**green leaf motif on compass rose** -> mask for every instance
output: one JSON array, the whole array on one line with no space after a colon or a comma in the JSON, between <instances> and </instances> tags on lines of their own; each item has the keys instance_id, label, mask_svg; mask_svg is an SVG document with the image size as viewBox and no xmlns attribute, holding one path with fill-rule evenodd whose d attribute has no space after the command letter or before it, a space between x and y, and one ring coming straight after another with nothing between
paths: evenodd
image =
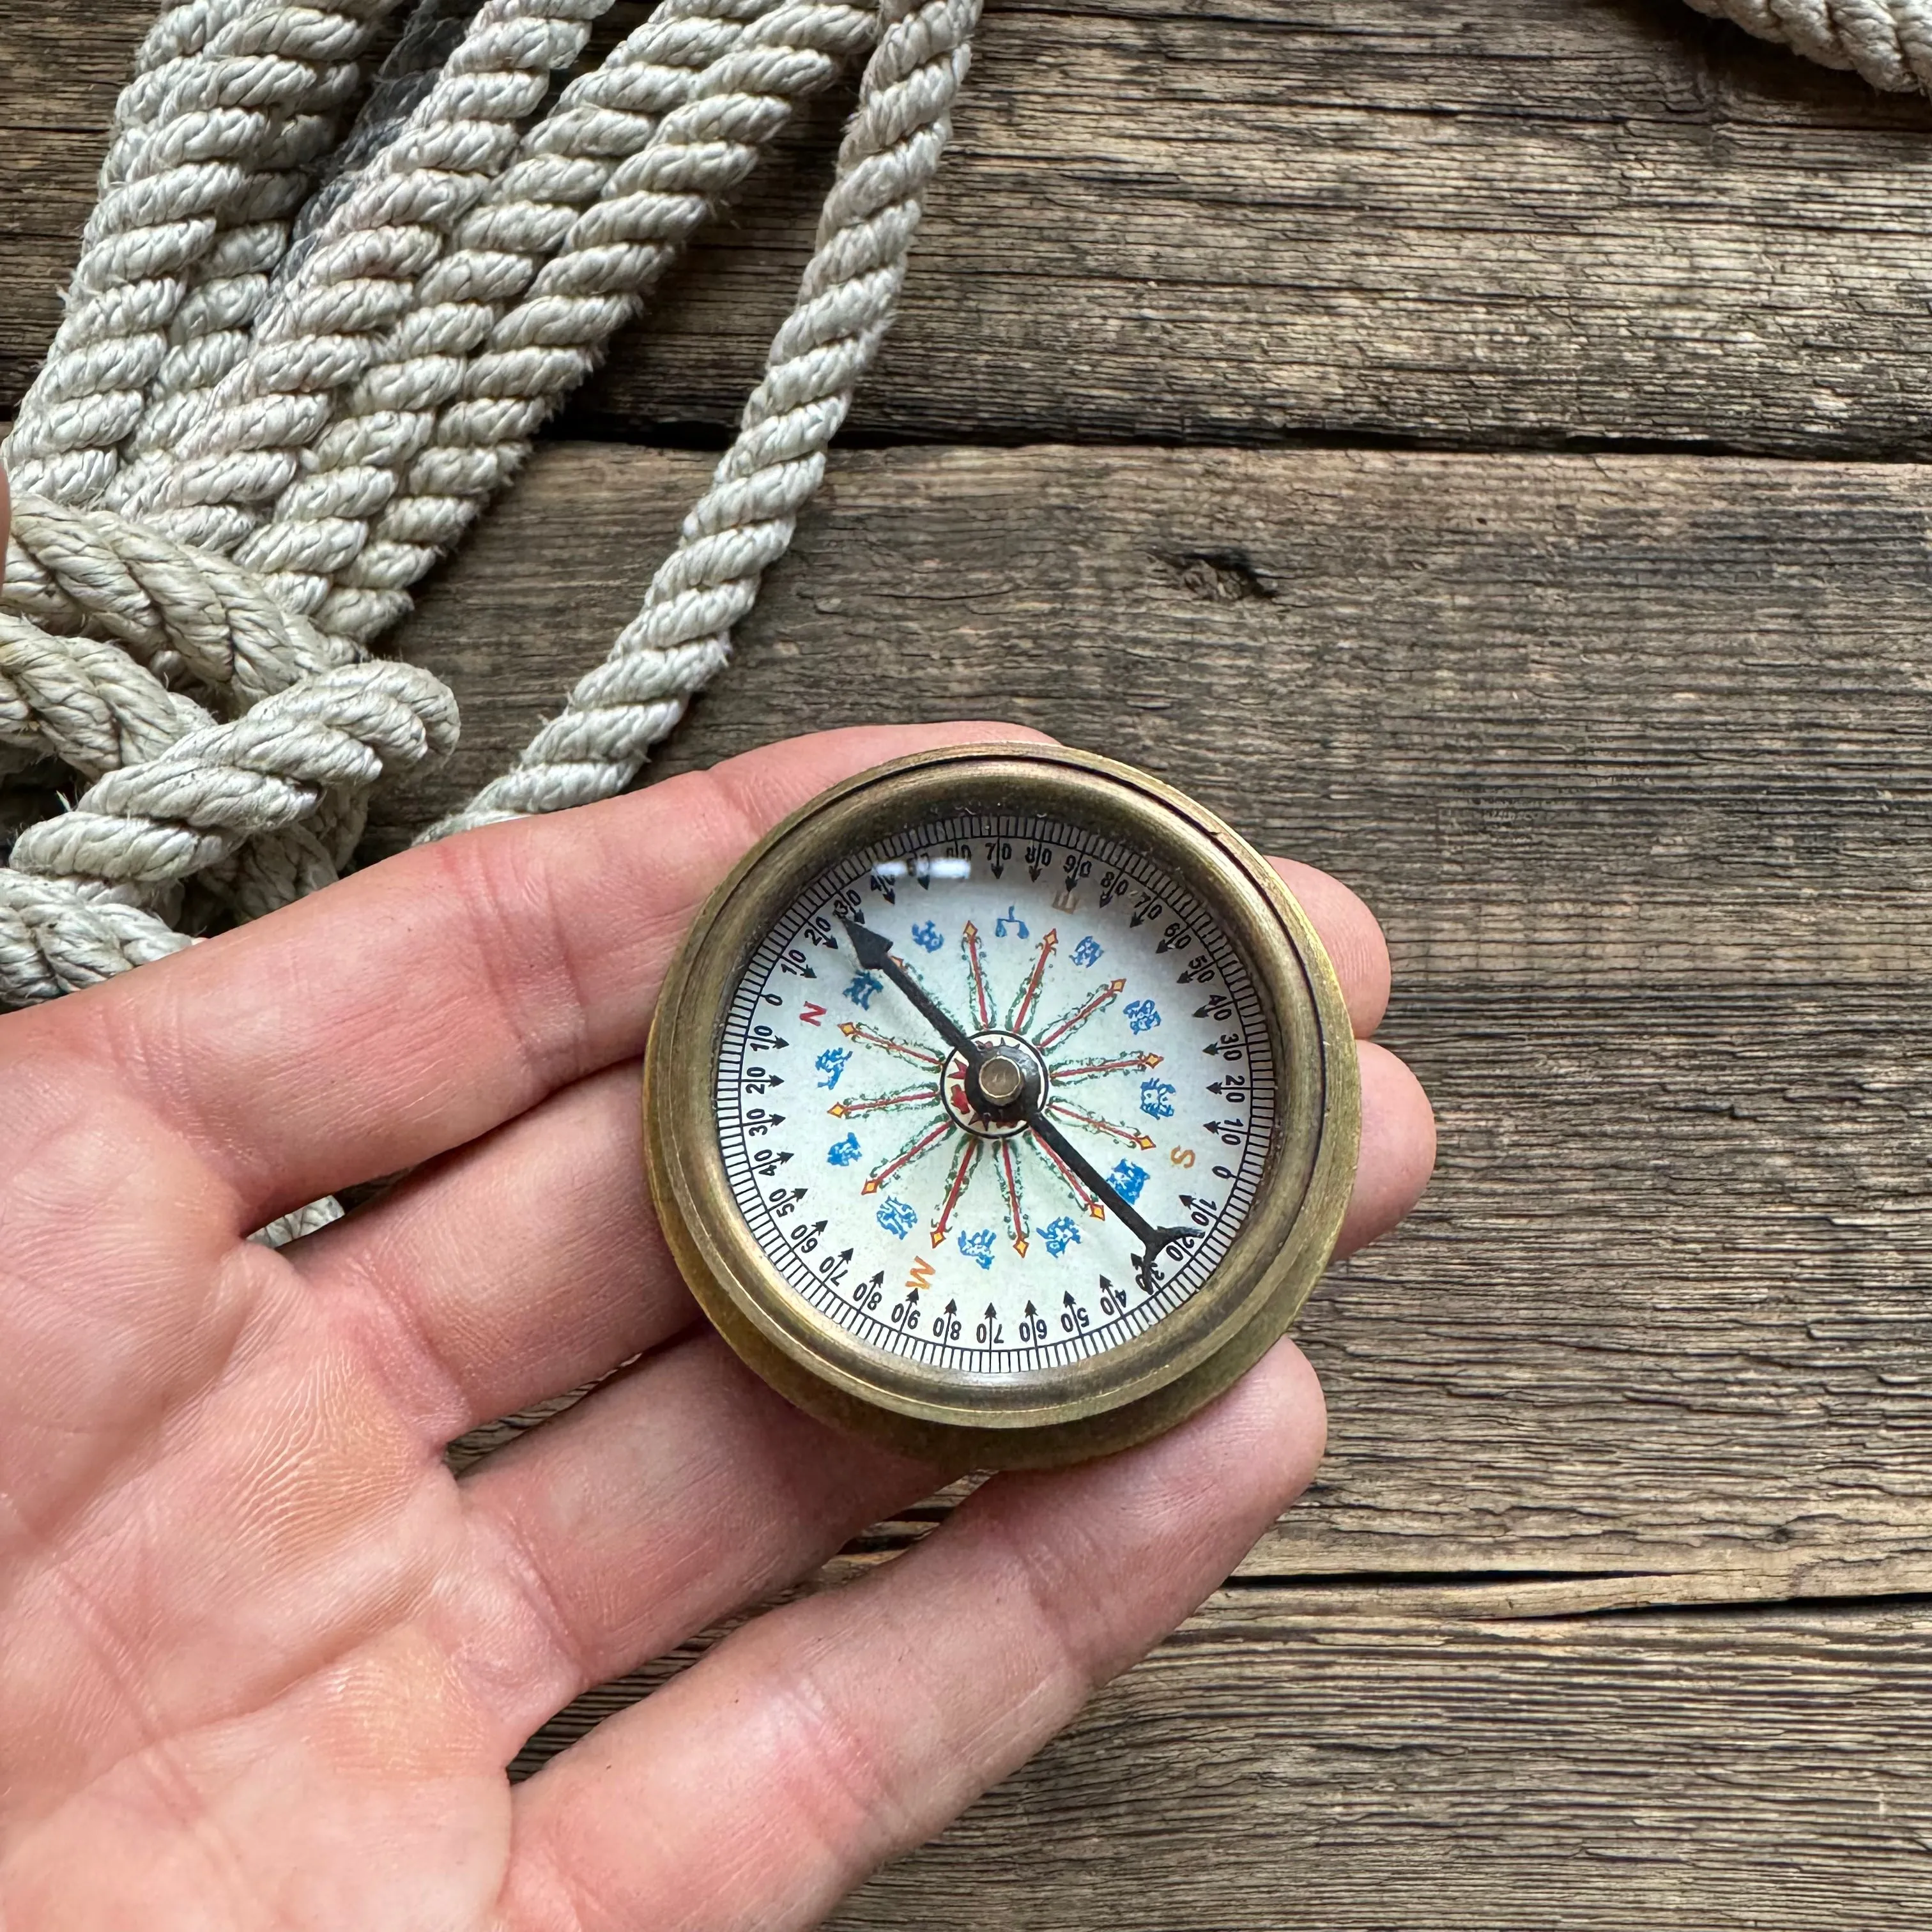
<instances>
[{"instance_id":1,"label":"green leaf motif on compass rose","mask_svg":"<svg viewBox=\"0 0 1932 1932\"><path fill-rule=\"evenodd\" d=\"M804 892L746 972L718 1064L718 1121L736 1198L760 1246L806 1298L869 1343L917 1358L1006 1372L1111 1347L1179 1304L1225 1252L1253 1201L1272 1130L1275 1074L1258 1002L1236 948L1204 911L1142 856L1097 834L1045 820L982 818L922 827L835 866Z\"/></svg>"}]
</instances>

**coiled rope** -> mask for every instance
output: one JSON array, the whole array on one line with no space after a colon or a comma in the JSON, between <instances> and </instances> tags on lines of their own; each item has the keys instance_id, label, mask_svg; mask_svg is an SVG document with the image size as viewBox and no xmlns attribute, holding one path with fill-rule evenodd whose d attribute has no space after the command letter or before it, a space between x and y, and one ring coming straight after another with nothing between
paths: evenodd
<instances>
[{"instance_id":1,"label":"coiled rope","mask_svg":"<svg viewBox=\"0 0 1932 1932\"><path fill-rule=\"evenodd\" d=\"M365 69L396 0L177 0L151 29L123 94L60 328L3 448L16 503L0 610L0 772L56 758L87 782L71 808L21 832L0 875L0 1006L50 998L177 950L213 917L255 916L331 881L349 862L373 784L449 748L457 728L452 694L421 668L370 658L368 646L409 609L410 589L517 471L538 430L643 304L689 237L740 186L797 106L869 48L811 261L737 431L631 622L507 771L424 837L590 801L620 790L728 656L731 635L822 477L826 449L884 337L967 64L980 0L669 0L598 65L576 73L604 0L418 0L373 75ZM1689 0L1693 6L1888 90L1932 88L1932 0Z\"/></svg>"},{"instance_id":2,"label":"coiled rope","mask_svg":"<svg viewBox=\"0 0 1932 1932\"><path fill-rule=\"evenodd\" d=\"M409 608L409 590L515 472L536 433L804 100L869 50L809 266L737 433L632 622L506 774L426 836L587 801L620 790L728 653L730 634L822 476L825 452L884 336L967 64L978 0L669 0L598 65L569 77L609 0L422 0L369 86L362 65L395 0L184 0L163 12L125 88L61 328L4 447L16 502L0 624L0 760L62 760L88 782L71 808L22 832L0 876L0 1004L49 998L176 950L213 916L252 916L330 881L348 861L372 785L450 747L457 724L450 693L420 668L368 657L369 644Z\"/></svg>"}]
</instances>

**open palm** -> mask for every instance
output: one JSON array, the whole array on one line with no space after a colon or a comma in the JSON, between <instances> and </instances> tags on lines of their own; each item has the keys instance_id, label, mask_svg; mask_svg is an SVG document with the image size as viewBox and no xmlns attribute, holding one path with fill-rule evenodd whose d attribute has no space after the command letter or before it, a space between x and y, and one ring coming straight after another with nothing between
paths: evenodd
<instances>
[{"instance_id":1,"label":"open palm","mask_svg":"<svg viewBox=\"0 0 1932 1932\"><path fill-rule=\"evenodd\" d=\"M513 1790L504 1768L529 1732L574 1696L814 1568L853 1533L947 1476L827 1432L756 1383L699 1322L657 1238L639 1177L635 1068L659 979L691 912L755 836L824 784L891 755L992 730L851 730L781 746L552 820L497 827L400 857L274 917L51 1007L0 1018L0 1924L9 1932L258 1932L266 1927L453 1932L808 1925L878 1860L922 1838L1030 1753L1215 1586L1313 1470L1324 1432L1319 1390L1291 1343L1174 1436L1082 1470L994 1480L916 1550L866 1578L755 1619L686 1672ZM1397 1219L1426 1177L1432 1144L1427 1103L1400 1062L1364 1048L1365 1158L1345 1241L1356 1246ZM1380 1016L1388 964L1373 920L1334 881L1286 868L1334 951L1362 1032ZM642 1358L570 1411L454 1478L442 1452L464 1430ZM249 1228L328 1190L408 1168L404 1181L350 1217L278 1252L244 1239Z\"/></svg>"}]
</instances>

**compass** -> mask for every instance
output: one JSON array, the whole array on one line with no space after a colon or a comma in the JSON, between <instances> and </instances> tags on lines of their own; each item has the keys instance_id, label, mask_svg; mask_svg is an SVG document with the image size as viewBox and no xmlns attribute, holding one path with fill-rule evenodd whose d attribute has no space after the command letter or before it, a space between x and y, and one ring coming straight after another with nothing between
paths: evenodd
<instances>
[{"instance_id":1,"label":"compass","mask_svg":"<svg viewBox=\"0 0 1932 1932\"><path fill-rule=\"evenodd\" d=\"M1330 1259L1353 1179L1360 1134L1354 1036L1336 977L1307 918L1268 863L1226 824L1168 786L1129 766L1062 747L1005 743L918 754L835 786L776 827L734 871L698 915L664 985L644 1072L646 1170L665 1236L700 1304L736 1352L784 1395L825 1420L940 1462L983 1468L1066 1462L1115 1450L1174 1425L1229 1384L1283 1332Z\"/></svg>"}]
</instances>

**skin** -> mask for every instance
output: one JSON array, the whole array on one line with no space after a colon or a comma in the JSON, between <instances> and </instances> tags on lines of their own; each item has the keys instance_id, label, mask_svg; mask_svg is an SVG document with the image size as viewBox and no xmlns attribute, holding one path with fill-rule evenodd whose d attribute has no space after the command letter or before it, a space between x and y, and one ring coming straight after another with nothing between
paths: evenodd
<instances>
[{"instance_id":1,"label":"skin","mask_svg":"<svg viewBox=\"0 0 1932 1932\"><path fill-rule=\"evenodd\" d=\"M830 1432L766 1391L704 1328L662 1250L640 1183L637 1076L655 991L690 914L746 847L785 812L848 773L922 746L1022 733L971 723L802 738L560 818L488 830L386 862L310 901L112 984L0 1023L0 1932L244 1932L363 1925L410 1932L588 1932L809 1926L879 1862L923 1840L1026 1758L1215 1588L1315 1470L1324 1420L1313 1372L1285 1340L1238 1388L1163 1440L1081 1469L994 1479L912 1552L854 1582L763 1615L513 1791L503 1768L529 1732L574 1696L812 1570L861 1527L926 1495L947 1475ZM1342 1243L1352 1250L1393 1226L1423 1188L1434 1154L1428 1102L1399 1060L1365 1045L1364 1159ZM1364 1039L1382 1014L1389 962L1372 916L1336 880L1282 861L1335 958ZM642 1358L565 1414L454 1478L441 1451L466 1429ZM248 1231L319 1194L407 1168L406 1180L347 1220L279 1252L246 1241Z\"/></svg>"}]
</instances>

